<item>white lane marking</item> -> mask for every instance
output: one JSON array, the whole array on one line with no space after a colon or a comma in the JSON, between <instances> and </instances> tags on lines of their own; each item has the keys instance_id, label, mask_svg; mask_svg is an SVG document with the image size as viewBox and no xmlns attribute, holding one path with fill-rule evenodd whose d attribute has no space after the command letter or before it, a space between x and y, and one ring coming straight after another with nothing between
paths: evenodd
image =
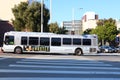
<instances>
[{"instance_id":1,"label":"white lane marking","mask_svg":"<svg viewBox=\"0 0 120 80\"><path fill-rule=\"evenodd\" d=\"M3 60L8 58L0 58L0 60Z\"/></svg>"},{"instance_id":2,"label":"white lane marking","mask_svg":"<svg viewBox=\"0 0 120 80\"><path fill-rule=\"evenodd\" d=\"M33 77L26 77L24 78L18 77L16 78L0 78L0 80L120 80L120 78L47 78Z\"/></svg>"},{"instance_id":3,"label":"white lane marking","mask_svg":"<svg viewBox=\"0 0 120 80\"><path fill-rule=\"evenodd\" d=\"M55 65L67 65L68 67L68 65L81 66L85 65L86 66L113 66L109 64L106 64L94 63L89 64L85 63L74 64L66 63L47 63L35 62L23 62L19 61L15 63L29 64L36 64L41 65L39 64L46 65L44 64L50 65L54 64Z\"/></svg>"},{"instance_id":4,"label":"white lane marking","mask_svg":"<svg viewBox=\"0 0 120 80\"><path fill-rule=\"evenodd\" d=\"M47 62L60 63L103 63L105 62L93 61L83 60L79 61L81 60L77 61L79 60L49 60L37 59L23 59L20 61L28 62L26 61L35 62L33 61L38 62Z\"/></svg>"},{"instance_id":5,"label":"white lane marking","mask_svg":"<svg viewBox=\"0 0 120 80\"><path fill-rule=\"evenodd\" d=\"M52 74L50 73L57 74L55 73L62 74L92 74L90 75L97 74L102 74L105 75L103 74L110 75L120 75L120 72L110 71L55 71L51 70L53 71L45 70L16 70L4 69L0 69L0 72L9 73L47 73Z\"/></svg>"},{"instance_id":6,"label":"white lane marking","mask_svg":"<svg viewBox=\"0 0 120 80\"><path fill-rule=\"evenodd\" d=\"M68 60L68 59L81 60L92 60L94 59L83 57L85 56L75 56L71 55L63 56L57 56L47 55L41 56L43 55L39 56L37 55L32 57L28 57L25 59L53 59L51 60L61 59Z\"/></svg>"},{"instance_id":7,"label":"white lane marking","mask_svg":"<svg viewBox=\"0 0 120 80\"><path fill-rule=\"evenodd\" d=\"M56 69L60 69L58 68L65 69L63 68L68 69L92 69L96 70L94 69L105 70L120 70L120 68L112 67L91 67L87 66L89 67L83 66L68 66L70 67L66 66L54 66L46 65L48 66L38 65L26 65L14 64L10 64L9 67L17 67L21 68L19 67L28 68L45 68Z\"/></svg>"}]
</instances>

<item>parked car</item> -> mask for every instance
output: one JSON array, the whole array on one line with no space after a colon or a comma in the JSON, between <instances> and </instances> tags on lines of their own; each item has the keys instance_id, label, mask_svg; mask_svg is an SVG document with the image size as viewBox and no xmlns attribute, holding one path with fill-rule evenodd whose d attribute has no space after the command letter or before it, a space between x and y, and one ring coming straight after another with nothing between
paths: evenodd
<instances>
[{"instance_id":1,"label":"parked car","mask_svg":"<svg viewBox=\"0 0 120 80\"><path fill-rule=\"evenodd\" d=\"M114 50L112 51L116 53L117 52L117 48L113 46L109 46Z\"/></svg>"},{"instance_id":2,"label":"parked car","mask_svg":"<svg viewBox=\"0 0 120 80\"><path fill-rule=\"evenodd\" d=\"M118 53L120 53L120 46L117 46L116 48Z\"/></svg>"},{"instance_id":3,"label":"parked car","mask_svg":"<svg viewBox=\"0 0 120 80\"><path fill-rule=\"evenodd\" d=\"M108 46L101 46L99 47L100 51L101 52L106 53L110 53L114 52L114 49L112 47Z\"/></svg>"}]
</instances>

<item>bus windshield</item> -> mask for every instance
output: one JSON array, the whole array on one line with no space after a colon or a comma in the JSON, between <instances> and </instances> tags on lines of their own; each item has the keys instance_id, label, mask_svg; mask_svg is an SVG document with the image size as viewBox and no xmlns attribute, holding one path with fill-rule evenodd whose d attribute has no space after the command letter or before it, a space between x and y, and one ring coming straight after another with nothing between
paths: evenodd
<instances>
[{"instance_id":1,"label":"bus windshield","mask_svg":"<svg viewBox=\"0 0 120 80\"><path fill-rule=\"evenodd\" d=\"M5 41L4 41L6 45L14 45L14 36L5 36Z\"/></svg>"}]
</instances>

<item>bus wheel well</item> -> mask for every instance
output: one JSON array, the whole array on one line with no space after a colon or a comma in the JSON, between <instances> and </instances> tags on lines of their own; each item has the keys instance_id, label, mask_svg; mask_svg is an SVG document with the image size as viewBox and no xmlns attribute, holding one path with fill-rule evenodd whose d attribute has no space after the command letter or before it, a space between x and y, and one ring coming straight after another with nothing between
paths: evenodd
<instances>
[{"instance_id":1,"label":"bus wheel well","mask_svg":"<svg viewBox=\"0 0 120 80\"><path fill-rule=\"evenodd\" d=\"M16 48L15 46L14 53L18 54L22 53L22 48L19 46L17 46Z\"/></svg>"},{"instance_id":2,"label":"bus wheel well","mask_svg":"<svg viewBox=\"0 0 120 80\"><path fill-rule=\"evenodd\" d=\"M75 55L79 55L77 56L83 55L83 52L81 48L76 48L75 51Z\"/></svg>"}]
</instances>

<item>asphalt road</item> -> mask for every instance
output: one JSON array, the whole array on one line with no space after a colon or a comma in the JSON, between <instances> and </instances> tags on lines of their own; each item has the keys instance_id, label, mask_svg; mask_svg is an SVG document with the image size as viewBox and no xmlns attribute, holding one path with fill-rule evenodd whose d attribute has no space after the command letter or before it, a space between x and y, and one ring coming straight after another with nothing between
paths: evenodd
<instances>
[{"instance_id":1,"label":"asphalt road","mask_svg":"<svg viewBox=\"0 0 120 80\"><path fill-rule=\"evenodd\" d=\"M92 55L81 56L65 55L54 55L46 54L48 55L34 54L12 54L10 53L6 54L1 53L0 56L0 80L38 80L51 80L49 79L55 80L59 79L60 80L64 80L62 79L68 80L66 79L73 80L111 80L120 80L120 56L118 55L111 56L111 55L102 56Z\"/></svg>"}]
</instances>

